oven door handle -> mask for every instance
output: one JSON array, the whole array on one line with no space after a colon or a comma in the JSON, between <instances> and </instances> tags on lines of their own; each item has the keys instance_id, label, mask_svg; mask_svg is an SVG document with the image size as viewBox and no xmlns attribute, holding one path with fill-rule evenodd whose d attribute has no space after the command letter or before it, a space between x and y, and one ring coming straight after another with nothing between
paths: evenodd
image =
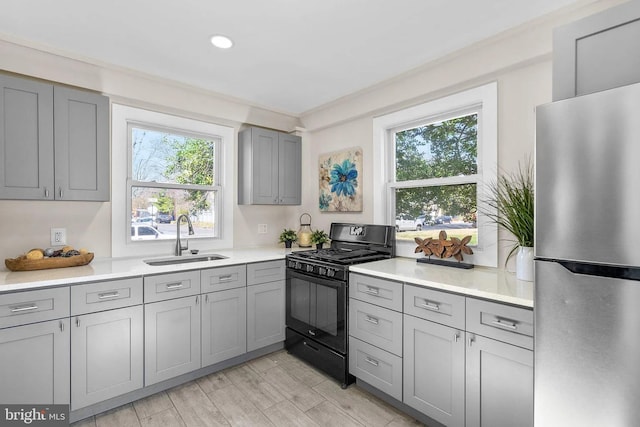
<instances>
[{"instance_id":1,"label":"oven door handle","mask_svg":"<svg viewBox=\"0 0 640 427\"><path fill-rule=\"evenodd\" d=\"M307 281L324 286L330 287L335 289L339 289L347 285L347 280L328 279L304 273L287 268L286 271L286 275L287 279L296 278Z\"/></svg>"}]
</instances>

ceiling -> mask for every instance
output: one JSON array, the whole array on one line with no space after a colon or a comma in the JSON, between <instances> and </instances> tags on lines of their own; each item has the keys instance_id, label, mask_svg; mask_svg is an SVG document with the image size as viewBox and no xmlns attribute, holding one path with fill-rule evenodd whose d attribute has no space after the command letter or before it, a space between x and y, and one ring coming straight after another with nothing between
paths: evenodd
<instances>
[{"instance_id":1,"label":"ceiling","mask_svg":"<svg viewBox=\"0 0 640 427\"><path fill-rule=\"evenodd\" d=\"M578 0L228 0L112 0L105 2L82 0L2 0L0 19L0 38L54 51L75 58L127 68L240 99L277 111L298 115L339 98L361 90L508 29L573 3ZM236 43L231 50L219 50L209 43L210 36L219 33L227 35Z\"/></svg>"}]
</instances>

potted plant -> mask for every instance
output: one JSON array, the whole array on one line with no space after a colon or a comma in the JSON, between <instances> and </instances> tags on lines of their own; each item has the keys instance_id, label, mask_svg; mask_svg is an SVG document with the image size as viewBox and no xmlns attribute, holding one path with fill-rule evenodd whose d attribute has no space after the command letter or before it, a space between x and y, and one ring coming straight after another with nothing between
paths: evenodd
<instances>
[{"instance_id":1,"label":"potted plant","mask_svg":"<svg viewBox=\"0 0 640 427\"><path fill-rule=\"evenodd\" d=\"M293 241L294 243L297 239L297 234L295 230L285 228L281 233L279 237L279 242L284 243L286 248L291 248Z\"/></svg>"},{"instance_id":2,"label":"potted plant","mask_svg":"<svg viewBox=\"0 0 640 427\"><path fill-rule=\"evenodd\" d=\"M487 203L490 209L484 212L492 221L508 231L515 237L516 241L508 255L505 264L517 250L516 265L516 275L519 280L533 281L534 213L534 188L533 167L529 159L524 166L520 165L514 173L500 175L498 180L490 185L490 197Z\"/></svg>"},{"instance_id":3,"label":"potted plant","mask_svg":"<svg viewBox=\"0 0 640 427\"><path fill-rule=\"evenodd\" d=\"M311 237L311 242L315 244L317 249L322 249L324 243L326 243L329 241L329 237L324 230L316 230L312 232Z\"/></svg>"}]
</instances>

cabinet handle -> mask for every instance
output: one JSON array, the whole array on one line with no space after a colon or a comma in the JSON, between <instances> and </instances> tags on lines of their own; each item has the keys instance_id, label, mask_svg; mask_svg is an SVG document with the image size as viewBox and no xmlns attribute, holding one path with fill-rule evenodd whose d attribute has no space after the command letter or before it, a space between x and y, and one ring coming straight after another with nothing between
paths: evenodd
<instances>
[{"instance_id":1,"label":"cabinet handle","mask_svg":"<svg viewBox=\"0 0 640 427\"><path fill-rule=\"evenodd\" d=\"M364 361L376 367L380 366L379 365L379 362L376 360L372 359L369 357L365 357Z\"/></svg>"},{"instance_id":2,"label":"cabinet handle","mask_svg":"<svg viewBox=\"0 0 640 427\"><path fill-rule=\"evenodd\" d=\"M113 292L100 294L99 293L98 298L99 300L112 298L119 297L120 295L118 291Z\"/></svg>"},{"instance_id":3,"label":"cabinet handle","mask_svg":"<svg viewBox=\"0 0 640 427\"><path fill-rule=\"evenodd\" d=\"M63 197L63 191L61 187L59 189L59 198L62 199Z\"/></svg>"},{"instance_id":4,"label":"cabinet handle","mask_svg":"<svg viewBox=\"0 0 640 427\"><path fill-rule=\"evenodd\" d=\"M491 322L492 324L501 328L503 328L511 330L517 330L517 324L514 322L507 321L503 319L498 318L498 319Z\"/></svg>"},{"instance_id":5,"label":"cabinet handle","mask_svg":"<svg viewBox=\"0 0 640 427\"><path fill-rule=\"evenodd\" d=\"M196 296L196 299L195 304L198 305L199 303L199 296Z\"/></svg>"},{"instance_id":6,"label":"cabinet handle","mask_svg":"<svg viewBox=\"0 0 640 427\"><path fill-rule=\"evenodd\" d=\"M79 327L80 326L80 322L79 317L76 317L76 321L75 324L76 322L76 327Z\"/></svg>"},{"instance_id":7,"label":"cabinet handle","mask_svg":"<svg viewBox=\"0 0 640 427\"><path fill-rule=\"evenodd\" d=\"M378 288L367 286L367 289L364 291L363 292L368 294L371 295L378 296L379 294L379 288Z\"/></svg>"},{"instance_id":8,"label":"cabinet handle","mask_svg":"<svg viewBox=\"0 0 640 427\"><path fill-rule=\"evenodd\" d=\"M232 276L230 273L229 275L221 276L219 276L219 280L220 282L224 282L232 280Z\"/></svg>"},{"instance_id":9,"label":"cabinet handle","mask_svg":"<svg viewBox=\"0 0 640 427\"><path fill-rule=\"evenodd\" d=\"M45 187L44 190L45 198L48 198L49 196L49 192L48 188Z\"/></svg>"},{"instance_id":10,"label":"cabinet handle","mask_svg":"<svg viewBox=\"0 0 640 427\"><path fill-rule=\"evenodd\" d=\"M205 296L205 303L207 303L208 305L209 300L208 295L207 293Z\"/></svg>"},{"instance_id":11,"label":"cabinet handle","mask_svg":"<svg viewBox=\"0 0 640 427\"><path fill-rule=\"evenodd\" d=\"M454 336L454 342L456 342L456 344L459 340L460 336L457 332Z\"/></svg>"},{"instance_id":12,"label":"cabinet handle","mask_svg":"<svg viewBox=\"0 0 640 427\"><path fill-rule=\"evenodd\" d=\"M30 304L32 305L18 306L14 307L10 309L11 313L18 313L27 311L36 310L38 309L38 306L35 304Z\"/></svg>"},{"instance_id":13,"label":"cabinet handle","mask_svg":"<svg viewBox=\"0 0 640 427\"><path fill-rule=\"evenodd\" d=\"M63 332L64 332L64 322L60 321L59 323L60 331Z\"/></svg>"},{"instance_id":14,"label":"cabinet handle","mask_svg":"<svg viewBox=\"0 0 640 427\"><path fill-rule=\"evenodd\" d=\"M366 315L364 320L375 325L378 325L379 323L379 319Z\"/></svg>"},{"instance_id":15,"label":"cabinet handle","mask_svg":"<svg viewBox=\"0 0 640 427\"><path fill-rule=\"evenodd\" d=\"M439 311L440 309L440 305L424 299L425 303L419 304L417 304L417 306L423 308L434 311Z\"/></svg>"},{"instance_id":16,"label":"cabinet handle","mask_svg":"<svg viewBox=\"0 0 640 427\"><path fill-rule=\"evenodd\" d=\"M179 289L183 287L183 283L179 282L175 283L169 284L166 285L166 289L170 290Z\"/></svg>"},{"instance_id":17,"label":"cabinet handle","mask_svg":"<svg viewBox=\"0 0 640 427\"><path fill-rule=\"evenodd\" d=\"M471 347L474 342L474 338L469 338L468 341L468 346Z\"/></svg>"}]
</instances>

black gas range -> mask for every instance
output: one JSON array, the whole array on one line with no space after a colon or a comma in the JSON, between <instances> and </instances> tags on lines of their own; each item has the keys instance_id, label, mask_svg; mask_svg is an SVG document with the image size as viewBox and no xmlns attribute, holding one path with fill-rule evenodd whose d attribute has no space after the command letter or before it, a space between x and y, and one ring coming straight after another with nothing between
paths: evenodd
<instances>
[{"instance_id":1,"label":"black gas range","mask_svg":"<svg viewBox=\"0 0 640 427\"><path fill-rule=\"evenodd\" d=\"M395 228L391 226L341 223L332 223L330 231L331 246L327 249L293 252L287 255L286 286L286 317L287 331L285 345L289 352L307 361L341 381L344 388L354 380L348 373L348 274L350 265L390 258L395 256Z\"/></svg>"}]
</instances>

